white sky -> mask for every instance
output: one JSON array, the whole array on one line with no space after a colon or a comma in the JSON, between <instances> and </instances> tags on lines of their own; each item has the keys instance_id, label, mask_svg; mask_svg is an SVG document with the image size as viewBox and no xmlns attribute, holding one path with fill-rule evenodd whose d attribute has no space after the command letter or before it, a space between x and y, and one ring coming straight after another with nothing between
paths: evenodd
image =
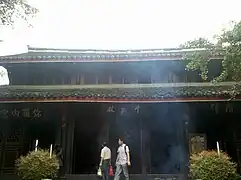
<instances>
[{"instance_id":1,"label":"white sky","mask_svg":"<svg viewBox=\"0 0 241 180\"><path fill-rule=\"evenodd\" d=\"M0 31L0 37L9 40L16 41L34 46L41 47L66 48L79 48L84 49L88 48L97 49L127 49L150 48L165 48L176 47L185 41L201 36L212 37L214 33L219 31L231 20L241 21L240 0L147 0L29 0L29 2L35 5L39 8L40 12L34 20L34 28L30 29L19 23L14 30L7 29Z\"/></svg>"}]
</instances>

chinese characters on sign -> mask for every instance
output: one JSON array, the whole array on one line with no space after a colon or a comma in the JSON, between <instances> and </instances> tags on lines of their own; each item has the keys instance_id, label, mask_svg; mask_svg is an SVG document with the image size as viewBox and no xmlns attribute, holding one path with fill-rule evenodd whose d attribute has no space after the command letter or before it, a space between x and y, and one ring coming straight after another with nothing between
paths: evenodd
<instances>
[{"instance_id":1,"label":"chinese characters on sign","mask_svg":"<svg viewBox=\"0 0 241 180\"><path fill-rule=\"evenodd\" d=\"M41 111L37 108L36 107L33 111L33 117L36 118L40 118L42 116Z\"/></svg>"},{"instance_id":2,"label":"chinese characters on sign","mask_svg":"<svg viewBox=\"0 0 241 180\"><path fill-rule=\"evenodd\" d=\"M219 111L221 111L225 110L226 113L233 113L234 111L234 109L231 103L226 103L224 107L224 103L222 106L218 103L214 103L216 104L211 104L211 107L212 111L216 113L217 114L219 114Z\"/></svg>"},{"instance_id":3,"label":"chinese characters on sign","mask_svg":"<svg viewBox=\"0 0 241 180\"><path fill-rule=\"evenodd\" d=\"M113 106L109 106L107 110L107 112L111 113L115 112L114 106L112 105Z\"/></svg>"},{"instance_id":4,"label":"chinese characters on sign","mask_svg":"<svg viewBox=\"0 0 241 180\"><path fill-rule=\"evenodd\" d=\"M20 110L15 109L14 110L13 109L11 113L13 117L20 117Z\"/></svg>"},{"instance_id":5,"label":"chinese characters on sign","mask_svg":"<svg viewBox=\"0 0 241 180\"><path fill-rule=\"evenodd\" d=\"M30 118L31 116L30 109L28 108L24 108L26 109L22 109L22 113L23 117Z\"/></svg>"},{"instance_id":6,"label":"chinese characters on sign","mask_svg":"<svg viewBox=\"0 0 241 180\"><path fill-rule=\"evenodd\" d=\"M127 109L125 108L121 108L120 113L121 115L125 115L127 113Z\"/></svg>"},{"instance_id":7,"label":"chinese characters on sign","mask_svg":"<svg viewBox=\"0 0 241 180\"><path fill-rule=\"evenodd\" d=\"M214 103L216 104L211 104L211 108L213 112L214 111L217 115L219 112L219 108L220 108L218 103Z\"/></svg>"},{"instance_id":8,"label":"chinese characters on sign","mask_svg":"<svg viewBox=\"0 0 241 180\"><path fill-rule=\"evenodd\" d=\"M17 109L18 108L10 110L6 109L0 109L0 118L5 118L9 117L22 118L20 117L27 118L38 118L42 117L42 111L38 108L29 108Z\"/></svg>"},{"instance_id":9,"label":"chinese characters on sign","mask_svg":"<svg viewBox=\"0 0 241 180\"><path fill-rule=\"evenodd\" d=\"M231 104L229 103L227 103L225 109L226 113L233 113L233 108Z\"/></svg>"},{"instance_id":10,"label":"chinese characters on sign","mask_svg":"<svg viewBox=\"0 0 241 180\"><path fill-rule=\"evenodd\" d=\"M138 104L135 108L136 113L139 114L140 110L140 106Z\"/></svg>"},{"instance_id":11,"label":"chinese characters on sign","mask_svg":"<svg viewBox=\"0 0 241 180\"><path fill-rule=\"evenodd\" d=\"M119 108L118 113L119 111L120 115L124 115L131 111L133 111L134 112L137 114L141 113L140 112L140 105L136 105L134 108L132 107L132 110L131 109L131 108L127 108L123 107ZM116 108L112 105L107 108L107 113L112 113L116 112Z\"/></svg>"}]
</instances>

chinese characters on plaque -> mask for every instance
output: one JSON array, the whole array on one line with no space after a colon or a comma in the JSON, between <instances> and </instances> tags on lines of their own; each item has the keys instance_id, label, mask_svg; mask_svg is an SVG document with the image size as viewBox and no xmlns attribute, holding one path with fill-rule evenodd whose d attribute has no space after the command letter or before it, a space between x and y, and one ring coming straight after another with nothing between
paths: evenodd
<instances>
[{"instance_id":1,"label":"chinese characters on plaque","mask_svg":"<svg viewBox=\"0 0 241 180\"><path fill-rule=\"evenodd\" d=\"M118 108L118 110L116 109L114 105L110 105L109 107L108 105L106 112L109 113L113 113L118 112L121 114L119 115L124 115L128 113L129 112L135 112L137 114L141 113L140 112L140 105L136 105L135 107L128 107L130 108L122 107Z\"/></svg>"},{"instance_id":2,"label":"chinese characters on plaque","mask_svg":"<svg viewBox=\"0 0 241 180\"><path fill-rule=\"evenodd\" d=\"M10 109L6 109L2 108L4 109L0 109L0 118L6 118L10 117L19 118L32 118L36 119L41 118L43 114L42 115L42 111L38 108L25 108L19 109L17 108L9 110Z\"/></svg>"},{"instance_id":3,"label":"chinese characters on plaque","mask_svg":"<svg viewBox=\"0 0 241 180\"><path fill-rule=\"evenodd\" d=\"M219 114L219 112L233 113L234 112L234 108L231 103L219 104L221 103L213 103L215 104L211 104L211 107L212 111L216 113L217 114Z\"/></svg>"},{"instance_id":4,"label":"chinese characters on plaque","mask_svg":"<svg viewBox=\"0 0 241 180\"><path fill-rule=\"evenodd\" d=\"M115 111L115 109L113 105L111 106L109 106L107 110L108 113L114 113Z\"/></svg>"}]
</instances>

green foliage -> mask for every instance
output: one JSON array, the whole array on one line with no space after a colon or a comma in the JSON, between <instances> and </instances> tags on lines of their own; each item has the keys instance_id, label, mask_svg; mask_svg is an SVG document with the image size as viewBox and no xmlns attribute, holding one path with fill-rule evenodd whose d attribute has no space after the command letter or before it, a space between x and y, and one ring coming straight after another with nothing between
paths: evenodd
<instances>
[{"instance_id":1,"label":"green foliage","mask_svg":"<svg viewBox=\"0 0 241 180\"><path fill-rule=\"evenodd\" d=\"M236 172L236 167L237 167L236 163L232 162L229 156L225 153L221 152L219 157L216 151L203 151L202 153L196 154L191 155L190 160L190 178L194 180L196 179L209 180L236 180L238 176Z\"/></svg>"},{"instance_id":2,"label":"green foliage","mask_svg":"<svg viewBox=\"0 0 241 180\"><path fill-rule=\"evenodd\" d=\"M182 48L190 48L188 49L193 48L208 48L213 46L215 45L208 40L209 39L203 38L200 37L200 38L192 40L193 41L188 41L181 45L179 46Z\"/></svg>"},{"instance_id":3,"label":"green foliage","mask_svg":"<svg viewBox=\"0 0 241 180\"><path fill-rule=\"evenodd\" d=\"M208 70L208 65L211 58L217 56L218 53L222 59L222 69L220 74L211 81L218 82L227 80L227 78L237 82L241 81L241 22L238 23L232 23L232 29L224 29L220 35L216 35L213 40L213 41L217 43L212 43L206 39L202 38L196 39L192 41L188 41L180 46L183 48L204 48L204 50L198 50L193 53L185 55L185 57L188 61L187 67L186 65L187 70L199 70L201 75L202 79L207 80Z\"/></svg>"},{"instance_id":4,"label":"green foliage","mask_svg":"<svg viewBox=\"0 0 241 180\"><path fill-rule=\"evenodd\" d=\"M29 154L25 156L21 156L17 161L16 163L18 176L23 180L38 180L56 178L59 167L59 163L57 159L55 153L50 159L50 155L48 150L38 150L37 152L33 151L29 153Z\"/></svg>"},{"instance_id":5,"label":"green foliage","mask_svg":"<svg viewBox=\"0 0 241 180\"><path fill-rule=\"evenodd\" d=\"M27 22L29 16L31 16L37 13L38 11L38 10L27 3L26 0L0 0L0 21L1 25L13 25L14 21L16 18L21 19Z\"/></svg>"}]
</instances>

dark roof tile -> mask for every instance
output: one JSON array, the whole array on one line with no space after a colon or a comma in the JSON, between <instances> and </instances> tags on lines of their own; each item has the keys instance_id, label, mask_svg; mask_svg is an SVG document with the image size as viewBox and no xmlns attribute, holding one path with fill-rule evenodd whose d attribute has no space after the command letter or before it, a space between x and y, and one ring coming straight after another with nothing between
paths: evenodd
<instances>
[{"instance_id":1,"label":"dark roof tile","mask_svg":"<svg viewBox=\"0 0 241 180\"><path fill-rule=\"evenodd\" d=\"M0 100L6 99L4 100L13 99L23 99L32 98L36 99L47 98L55 98L59 99L64 98L86 98L95 99L99 98L106 99L126 99L135 100L148 99L152 100L176 98L199 98L203 97L208 98L230 98L230 93L233 89L233 86L199 86L177 87L133 87L131 88L88 88L72 89L71 87L68 89L55 88L51 89L51 87L47 89L46 88L42 89L33 89L29 88L25 89L15 89L7 87L2 87L0 90ZM237 92L238 96L241 92ZM241 89L240 86L236 89Z\"/></svg>"}]
</instances>

